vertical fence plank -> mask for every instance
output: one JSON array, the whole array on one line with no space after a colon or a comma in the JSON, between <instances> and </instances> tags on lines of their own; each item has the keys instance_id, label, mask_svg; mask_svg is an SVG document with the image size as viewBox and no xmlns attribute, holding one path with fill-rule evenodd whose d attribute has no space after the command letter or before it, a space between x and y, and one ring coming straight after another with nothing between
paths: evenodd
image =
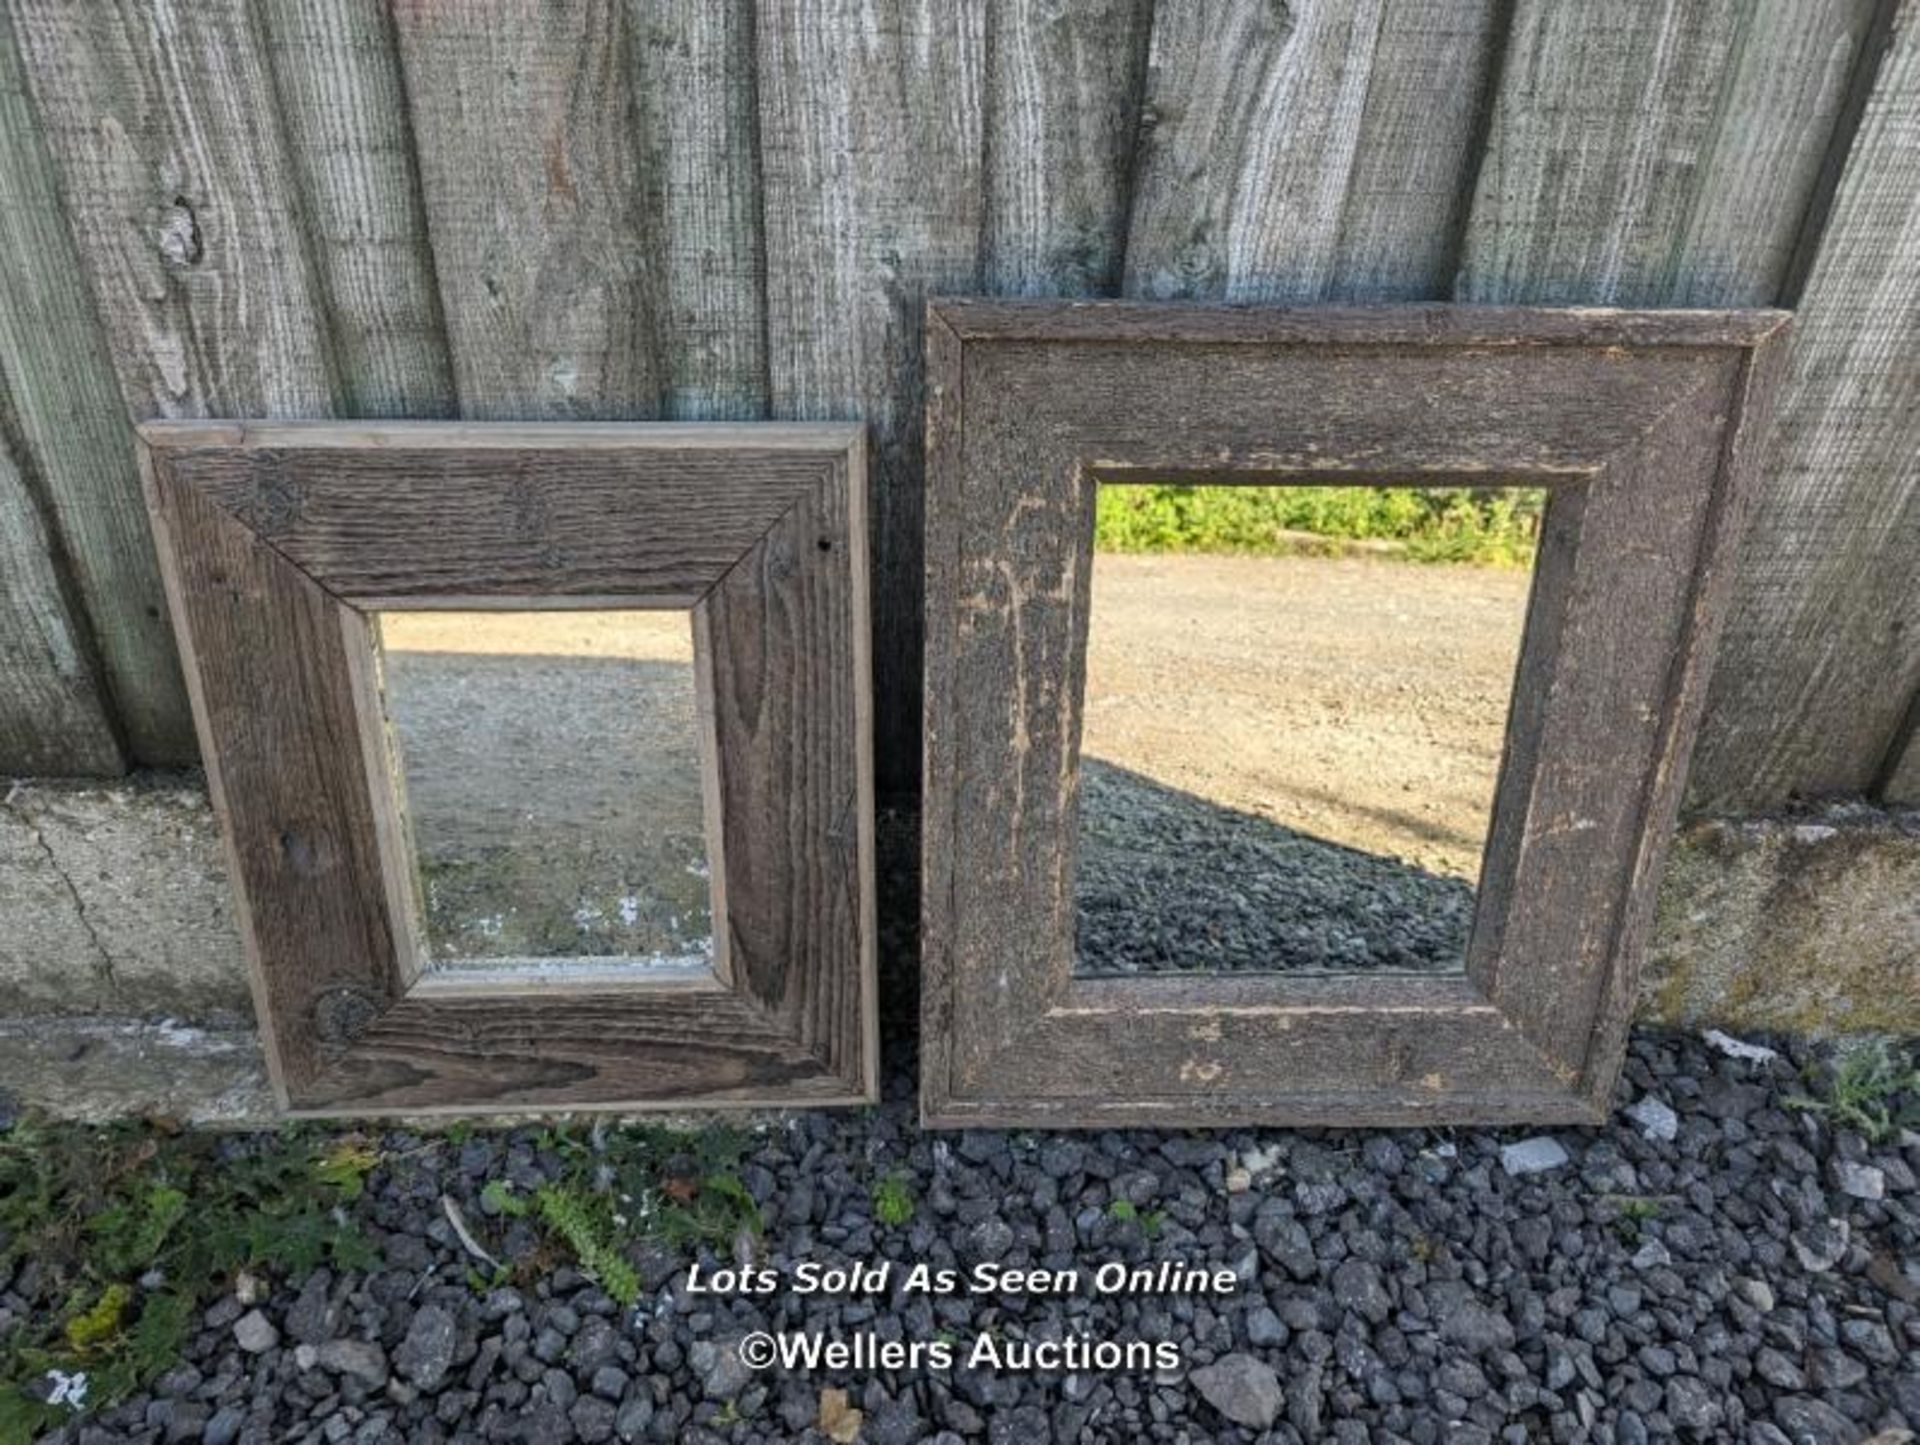
<instances>
[{"instance_id":1,"label":"vertical fence plank","mask_svg":"<svg viewBox=\"0 0 1920 1445\"><path fill-rule=\"evenodd\" d=\"M1487 148L1474 193L1456 296L1469 301L1643 305L1773 304L1787 272L1856 58L1870 22L1873 0L1596 0L1578 5L1522 0L1515 13Z\"/></svg>"},{"instance_id":2,"label":"vertical fence plank","mask_svg":"<svg viewBox=\"0 0 1920 1445\"><path fill-rule=\"evenodd\" d=\"M759 172L753 0L631 0L638 125L662 293L661 358L666 416L678 419L753 420L767 414L766 304Z\"/></svg>"},{"instance_id":3,"label":"vertical fence plank","mask_svg":"<svg viewBox=\"0 0 1920 1445\"><path fill-rule=\"evenodd\" d=\"M1474 301L1648 305L1743 305L1779 299L1803 247L1851 90L1868 78L1876 0L1670 0L1655 9L1635 0L1598 0L1577 6L1519 0L1464 246L1458 296ZM1879 768L1914 659L1895 642L1905 612L1897 590L1912 574L1894 540L1913 525L1912 431L1901 453L1900 406L1913 407L1913 369L1899 364L1914 346L1912 251L1900 272L1901 227L1913 225L1912 102L1882 94L1872 142L1863 128L1842 184L1850 219L1823 239L1806 293L1695 759L1687 804L1692 810L1741 811L1777 805L1794 792L1866 786Z\"/></svg>"},{"instance_id":4,"label":"vertical fence plank","mask_svg":"<svg viewBox=\"0 0 1920 1445\"><path fill-rule=\"evenodd\" d=\"M1775 806L1792 796L1863 791L1885 775L1920 677L1920 311L1920 6L1906 3L1855 134L1798 307L1796 332L1756 499L1756 513L1695 763L1693 794L1702 808L1741 812Z\"/></svg>"},{"instance_id":5,"label":"vertical fence plank","mask_svg":"<svg viewBox=\"0 0 1920 1445\"><path fill-rule=\"evenodd\" d=\"M1753 0L1721 107L1721 119L1703 163L1692 208L1665 277L1651 282L1661 304L1684 306L1768 306L1789 300L1784 291L1843 111L1857 84L1880 0Z\"/></svg>"},{"instance_id":6,"label":"vertical fence plank","mask_svg":"<svg viewBox=\"0 0 1920 1445\"><path fill-rule=\"evenodd\" d=\"M1458 298L1466 301L1607 304L1652 300L1685 229L1695 184L1714 139L1720 101L1738 44L1738 0L1595 0L1577 5L1520 0L1507 42L1502 82L1473 201L1457 286Z\"/></svg>"},{"instance_id":7,"label":"vertical fence plank","mask_svg":"<svg viewBox=\"0 0 1920 1445\"><path fill-rule=\"evenodd\" d=\"M1440 299L1451 291L1457 237L1468 209L1467 188L1477 156L1477 134L1498 47L1504 7L1489 0L1427 0L1420 4L1390 4L1376 37L1359 145L1342 204L1332 272L1318 299L1375 302Z\"/></svg>"},{"instance_id":8,"label":"vertical fence plank","mask_svg":"<svg viewBox=\"0 0 1920 1445\"><path fill-rule=\"evenodd\" d=\"M127 404L137 416L322 415L331 410L334 390L320 299L299 229L297 198L251 6L235 0L13 0L19 36L83 265L88 272Z\"/></svg>"},{"instance_id":9,"label":"vertical fence plank","mask_svg":"<svg viewBox=\"0 0 1920 1445\"><path fill-rule=\"evenodd\" d=\"M58 701L38 724L49 744L32 755L49 772L111 773L124 762L104 718L108 710L119 719L127 751L137 761L178 765L194 758L192 723L172 644L133 458L133 440L96 315L68 232L8 16L0 12L0 203L0 417L15 454L8 465L10 499L0 505L10 530L7 593L12 605L38 610L13 619L9 655L60 659ZM21 712L38 693L21 675L4 684L13 721L0 730L16 740L31 720ZM85 613L56 625L43 610L66 607L68 598L43 591L64 564L70 571L71 598ZM85 706L74 692L95 686L91 671L77 670L89 633L105 699ZM31 477L38 495L24 491Z\"/></svg>"},{"instance_id":10,"label":"vertical fence plank","mask_svg":"<svg viewBox=\"0 0 1920 1445\"><path fill-rule=\"evenodd\" d=\"M1920 808L1920 731L1909 730L1903 742L1897 746L1897 755L1889 758L1879 795L1880 801L1894 805ZM1916 694L1909 706L1909 722L1920 708L1920 692Z\"/></svg>"},{"instance_id":11,"label":"vertical fence plank","mask_svg":"<svg viewBox=\"0 0 1920 1445\"><path fill-rule=\"evenodd\" d=\"M1162 5L1155 13L1148 92L1149 126L1139 164L1126 266L1126 290L1138 296L1298 302L1341 297L1432 295L1446 284L1457 187L1468 158L1492 39L1491 5L1470 0L1411 7L1370 0L1277 7L1255 0L1216 5Z\"/></svg>"},{"instance_id":12,"label":"vertical fence plank","mask_svg":"<svg viewBox=\"0 0 1920 1445\"><path fill-rule=\"evenodd\" d=\"M772 407L782 419L864 418L873 427L872 510L877 774L883 790L911 789L918 779L922 572L922 412L921 303L927 294L978 289L985 6L978 0L908 0L881 8L847 0L766 0L757 18Z\"/></svg>"},{"instance_id":13,"label":"vertical fence plank","mask_svg":"<svg viewBox=\"0 0 1920 1445\"><path fill-rule=\"evenodd\" d=\"M59 574L55 541L45 529L41 513L9 449L4 433L0 433L0 774L112 775L124 770L124 759L88 654L86 636Z\"/></svg>"},{"instance_id":14,"label":"vertical fence plank","mask_svg":"<svg viewBox=\"0 0 1920 1445\"><path fill-rule=\"evenodd\" d=\"M261 12L267 53L310 233L312 254L324 294L344 413L359 416L436 417L452 414L453 390L414 166L410 128L388 21L381 0L267 0Z\"/></svg>"},{"instance_id":15,"label":"vertical fence plank","mask_svg":"<svg viewBox=\"0 0 1920 1445\"><path fill-rule=\"evenodd\" d=\"M402 0L392 8L412 111L419 169L461 411L470 418L650 418L659 415L662 389L655 330L658 310L654 239L647 233L626 12L621 0L506 0L485 6Z\"/></svg>"},{"instance_id":16,"label":"vertical fence plank","mask_svg":"<svg viewBox=\"0 0 1920 1445\"><path fill-rule=\"evenodd\" d=\"M1117 291L1125 248L1132 162L1143 98L1146 50L1153 6L1145 0L1009 0L989 9L987 51L992 60L986 76L982 285L991 294L1036 296L1103 296Z\"/></svg>"}]
</instances>

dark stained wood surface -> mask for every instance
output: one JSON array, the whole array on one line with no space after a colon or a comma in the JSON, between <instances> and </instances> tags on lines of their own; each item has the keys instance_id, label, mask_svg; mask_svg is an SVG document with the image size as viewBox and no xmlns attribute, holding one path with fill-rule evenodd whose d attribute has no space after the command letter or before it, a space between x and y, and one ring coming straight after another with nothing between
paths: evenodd
<instances>
[{"instance_id":1,"label":"dark stained wood surface","mask_svg":"<svg viewBox=\"0 0 1920 1445\"><path fill-rule=\"evenodd\" d=\"M923 1112L929 1123L1347 1123L1596 1118L1619 1065L1624 1014L1727 580L1725 549L1766 393L1750 383L1750 357L1775 345L1781 314L1595 314L1583 345L1580 314L1442 310L1246 312L1211 308L965 302L932 306L923 964ZM1526 482L1554 489L1466 979L1075 980L1074 831L1094 481L1132 475L1250 482Z\"/></svg>"},{"instance_id":2,"label":"dark stained wood surface","mask_svg":"<svg viewBox=\"0 0 1920 1445\"><path fill-rule=\"evenodd\" d=\"M874 1097L877 1061L862 436L851 426L550 428L438 425L252 427L193 423L144 428L152 502L213 789L226 831L271 1071L287 1105L303 1113L858 1102ZM409 605L694 606L702 717L711 724L720 867L715 926L728 938L722 968L705 982L442 978L419 971L407 825L385 771L384 715L368 609L396 594Z\"/></svg>"}]
</instances>

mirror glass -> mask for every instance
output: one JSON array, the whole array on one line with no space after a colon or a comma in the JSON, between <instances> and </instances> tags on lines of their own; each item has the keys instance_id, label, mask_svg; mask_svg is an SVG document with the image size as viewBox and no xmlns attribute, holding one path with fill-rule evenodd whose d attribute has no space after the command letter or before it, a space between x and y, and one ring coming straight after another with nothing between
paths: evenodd
<instances>
[{"instance_id":1,"label":"mirror glass","mask_svg":"<svg viewBox=\"0 0 1920 1445\"><path fill-rule=\"evenodd\" d=\"M690 614L684 612L618 611L385 612L378 619L382 688L414 874L416 909L427 968L582 965L677 971L712 968L713 931Z\"/></svg>"},{"instance_id":2,"label":"mirror glass","mask_svg":"<svg viewBox=\"0 0 1920 1445\"><path fill-rule=\"evenodd\" d=\"M1119 485L1098 484L1082 735L1076 890L1079 974L1101 975L1194 971L1432 972L1463 969L1545 495L1538 489Z\"/></svg>"}]
</instances>

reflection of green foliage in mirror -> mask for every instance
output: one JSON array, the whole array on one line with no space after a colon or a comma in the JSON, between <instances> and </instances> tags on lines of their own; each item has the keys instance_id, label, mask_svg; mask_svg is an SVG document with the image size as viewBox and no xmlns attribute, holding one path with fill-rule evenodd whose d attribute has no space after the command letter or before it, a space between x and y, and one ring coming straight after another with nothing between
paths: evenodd
<instances>
[{"instance_id":1,"label":"reflection of green foliage in mirror","mask_svg":"<svg viewBox=\"0 0 1920 1445\"><path fill-rule=\"evenodd\" d=\"M1363 543L1367 552L1424 561L1526 566L1532 560L1544 507L1544 491L1530 488L1423 488L1335 486L1212 486L1100 484L1097 499L1096 546L1102 550L1132 552L1218 552L1266 555L1308 552L1337 553Z\"/></svg>"}]
</instances>

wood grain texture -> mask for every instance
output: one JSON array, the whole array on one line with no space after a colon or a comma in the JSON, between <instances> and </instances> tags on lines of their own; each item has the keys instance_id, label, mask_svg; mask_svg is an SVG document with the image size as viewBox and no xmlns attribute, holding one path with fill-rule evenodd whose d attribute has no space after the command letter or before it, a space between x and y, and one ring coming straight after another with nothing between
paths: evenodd
<instances>
[{"instance_id":1,"label":"wood grain texture","mask_svg":"<svg viewBox=\"0 0 1920 1445\"><path fill-rule=\"evenodd\" d=\"M1920 354L1920 38L1920 11L1905 5L1863 115L1800 301L1795 338L1767 451L1721 663L1713 681L1691 795L1693 807L1717 811L1749 811L1776 806L1792 797L1863 791L1884 774L1920 677Z\"/></svg>"},{"instance_id":2,"label":"wood grain texture","mask_svg":"<svg viewBox=\"0 0 1920 1445\"><path fill-rule=\"evenodd\" d=\"M0 432L0 774L35 773L113 775L124 770L125 760L83 630L84 623L57 567L58 545L47 529L43 513Z\"/></svg>"},{"instance_id":3,"label":"wood grain texture","mask_svg":"<svg viewBox=\"0 0 1920 1445\"><path fill-rule=\"evenodd\" d=\"M1472 199L1455 296L1466 301L1658 305L1765 305L1778 299L1872 13L1873 0L1604 0L1578 5L1521 0L1514 14L1488 141Z\"/></svg>"},{"instance_id":4,"label":"wood grain texture","mask_svg":"<svg viewBox=\"0 0 1920 1445\"><path fill-rule=\"evenodd\" d=\"M921 0L872 7L852 0L784 0L760 5L757 16L759 105L766 249L772 415L787 418L862 418L873 426L872 547L877 619L874 689L890 702L877 721L876 763L882 788L909 790L919 767L918 721L908 700L919 694L922 498L921 300L930 293L977 290L982 216L982 98L986 81L984 6Z\"/></svg>"},{"instance_id":5,"label":"wood grain texture","mask_svg":"<svg viewBox=\"0 0 1920 1445\"><path fill-rule=\"evenodd\" d=\"M6 527L15 643L8 652L23 659L55 654L26 640L47 635L52 613L75 605L82 611L56 628L73 639L58 652L75 657L92 647L99 668L96 680L69 671L58 685L60 701L32 722L28 700L39 687L22 677L6 684L14 729L32 726L45 740L30 750L8 749L51 772L113 773L126 761L98 717L89 725L74 717L71 688L100 686L105 697L81 712L115 716L131 759L154 764L190 763L195 755L186 695L173 654L126 418L100 327L64 220L53 170L31 104L10 18L0 9L0 206L0 449L10 450ZM49 590L64 568L71 591Z\"/></svg>"},{"instance_id":6,"label":"wood grain texture","mask_svg":"<svg viewBox=\"0 0 1920 1445\"><path fill-rule=\"evenodd\" d=\"M1915 704L1910 704L1906 734L1893 756L1889 757L1878 794L1882 801L1897 806L1920 807L1920 731L1912 726L1916 711L1920 709L1920 694L1916 694Z\"/></svg>"},{"instance_id":7,"label":"wood grain texture","mask_svg":"<svg viewBox=\"0 0 1920 1445\"><path fill-rule=\"evenodd\" d=\"M455 397L413 156L412 137L388 12L380 0L334 0L316 5L297 0L266 0L260 11L262 41L304 206L304 215L325 307L324 317L339 375L341 409L351 415L430 417L452 414Z\"/></svg>"},{"instance_id":8,"label":"wood grain texture","mask_svg":"<svg viewBox=\"0 0 1920 1445\"><path fill-rule=\"evenodd\" d=\"M1416 308L1333 313L965 301L933 307L923 934L923 1108L928 1121L1103 1125L1120 1121L1321 1123L1596 1118L1617 1070L1640 944L1728 579L1723 556L1751 452L1733 441L1765 408L1746 361L1780 333L1781 315L1598 314L1583 346L1580 314ZM1074 820L1095 481L1145 476L1233 482L1523 482L1555 489L1513 713L1466 979L1075 979Z\"/></svg>"},{"instance_id":9,"label":"wood grain texture","mask_svg":"<svg viewBox=\"0 0 1920 1445\"><path fill-rule=\"evenodd\" d=\"M726 950L736 990L791 1026L796 1037L859 1087L866 1027L861 970L846 966L871 945L872 867L859 819L872 807L862 782L866 747L859 716L855 636L868 624L854 586L856 567L840 561L853 547L845 473L802 495L694 610L695 644L709 659L717 750L717 787L726 871Z\"/></svg>"},{"instance_id":10,"label":"wood grain texture","mask_svg":"<svg viewBox=\"0 0 1920 1445\"><path fill-rule=\"evenodd\" d=\"M337 1057L398 984L383 884L340 603L191 485L182 485L167 460L151 467L156 526L215 806L220 815L270 1068L284 1101L299 1103L301 1086Z\"/></svg>"},{"instance_id":11,"label":"wood grain texture","mask_svg":"<svg viewBox=\"0 0 1920 1445\"><path fill-rule=\"evenodd\" d=\"M214 790L229 842L260 1015L276 1085L297 1113L865 1103L878 1085L862 434L847 425L574 427L462 423L152 424L144 428L153 503ZM701 716L712 723L717 927L726 938L722 971L653 984L591 975L542 982L421 972L416 961L419 900L401 792L393 783L370 609L391 584L414 606L694 605Z\"/></svg>"},{"instance_id":12,"label":"wood grain texture","mask_svg":"<svg viewBox=\"0 0 1920 1445\"><path fill-rule=\"evenodd\" d=\"M76 244L107 334L124 401L136 417L236 414L310 416L327 414L335 399L322 302L300 230L296 189L252 7L239 0L13 0L13 16Z\"/></svg>"},{"instance_id":13,"label":"wood grain texture","mask_svg":"<svg viewBox=\"0 0 1920 1445\"><path fill-rule=\"evenodd\" d=\"M1871 76L1877 18L1881 0L1756 0L1739 14L1742 28L1735 54L1722 84L1719 119L1693 185L1691 208L1672 263L1655 296L1636 298L1636 304L1699 306L1763 306L1794 302L1796 254L1806 241L1837 144L1846 140L1842 119L1853 96Z\"/></svg>"},{"instance_id":14,"label":"wood grain texture","mask_svg":"<svg viewBox=\"0 0 1920 1445\"><path fill-rule=\"evenodd\" d=\"M822 1069L818 1058L744 1001L723 993L656 990L644 995L582 992L559 1000L531 1002L523 998L436 1000L409 998L382 1013L360 1037L349 1058L331 1064L311 1085L306 1105L295 1099L295 1114L482 1113L524 1109L685 1109L691 1107L825 1107L866 1103L869 1097Z\"/></svg>"},{"instance_id":15,"label":"wood grain texture","mask_svg":"<svg viewBox=\"0 0 1920 1445\"><path fill-rule=\"evenodd\" d=\"M1126 244L1132 161L1140 127L1152 0L1013 0L988 9L983 224L980 282L988 293L1018 296L1104 296L1117 292Z\"/></svg>"},{"instance_id":16,"label":"wood grain texture","mask_svg":"<svg viewBox=\"0 0 1920 1445\"><path fill-rule=\"evenodd\" d=\"M487 4L400 0L392 7L461 414L479 418L649 418L660 414L663 382L658 353L660 290L655 237L648 224L632 87L632 47L624 0L515 0Z\"/></svg>"},{"instance_id":17,"label":"wood grain texture","mask_svg":"<svg viewBox=\"0 0 1920 1445\"><path fill-rule=\"evenodd\" d=\"M522 606L530 599L571 599L580 606L620 599L657 606L688 606L708 592L827 469L819 455L754 449L750 432L736 427L737 446L576 451L565 446L463 450L312 445L273 449L177 449L175 466L205 495L333 595L358 607ZM149 440L168 441L167 428L149 428Z\"/></svg>"},{"instance_id":18,"label":"wood grain texture","mask_svg":"<svg viewBox=\"0 0 1920 1445\"><path fill-rule=\"evenodd\" d=\"M639 145L647 183L660 291L664 415L691 420L750 420L765 416L768 402L764 239L761 212L753 0L629 0Z\"/></svg>"},{"instance_id":19,"label":"wood grain texture","mask_svg":"<svg viewBox=\"0 0 1920 1445\"><path fill-rule=\"evenodd\" d=\"M1125 272L1126 293L1138 297L1281 301L1434 297L1446 293L1461 178L1469 163L1498 7L1486 0L1400 6L1379 0L1273 6L1261 0L1234 0L1223 5L1159 5L1154 15L1147 111L1137 173Z\"/></svg>"}]
</instances>

